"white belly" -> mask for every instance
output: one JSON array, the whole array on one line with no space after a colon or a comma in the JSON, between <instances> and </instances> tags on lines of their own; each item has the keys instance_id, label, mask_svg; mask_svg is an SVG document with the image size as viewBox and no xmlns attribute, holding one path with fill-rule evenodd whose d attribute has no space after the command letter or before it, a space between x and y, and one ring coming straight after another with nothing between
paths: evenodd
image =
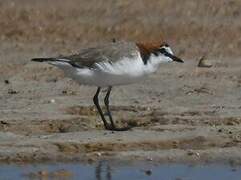
<instances>
[{"instance_id":1,"label":"white belly","mask_svg":"<svg viewBox=\"0 0 241 180\"><path fill-rule=\"evenodd\" d=\"M94 71L88 70L91 71L87 74L72 74L70 77L76 81L80 84L97 86L102 87L112 86L128 84L135 83L141 80L146 76L142 75L136 76L131 76L127 74L118 74L120 75L114 74L110 74L105 72L99 71Z\"/></svg>"},{"instance_id":2,"label":"white belly","mask_svg":"<svg viewBox=\"0 0 241 180\"><path fill-rule=\"evenodd\" d=\"M140 56L139 54L135 59L131 59L123 58L123 60L111 64L107 62L96 64L95 68L77 68L73 67L66 63L56 64L52 64L57 66L62 69L63 69L67 76L73 79L79 83L80 84L97 86L101 87L105 87L109 86L129 84L137 82L141 80L147 76L149 74L155 71L157 69L151 63L146 65L145 66Z\"/></svg>"}]
</instances>

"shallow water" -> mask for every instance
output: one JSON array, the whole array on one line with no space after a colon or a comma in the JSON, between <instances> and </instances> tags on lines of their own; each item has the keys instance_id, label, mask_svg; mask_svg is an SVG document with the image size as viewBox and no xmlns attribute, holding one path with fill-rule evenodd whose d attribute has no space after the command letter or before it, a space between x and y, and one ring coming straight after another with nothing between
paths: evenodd
<instances>
[{"instance_id":1,"label":"shallow water","mask_svg":"<svg viewBox=\"0 0 241 180\"><path fill-rule=\"evenodd\" d=\"M171 180L213 180L225 180L229 179L236 180L241 180L241 166L233 167L227 165L221 164L199 165L175 164L153 164L149 162L135 163L116 163L105 161L101 161L95 164L67 163L43 164L0 164L0 179L6 180L19 179L17 180L32 179L39 179L43 180L56 179L60 179L66 180L71 179L75 180L79 179L88 180L119 180L128 179L135 180L158 179Z\"/></svg>"}]
</instances>

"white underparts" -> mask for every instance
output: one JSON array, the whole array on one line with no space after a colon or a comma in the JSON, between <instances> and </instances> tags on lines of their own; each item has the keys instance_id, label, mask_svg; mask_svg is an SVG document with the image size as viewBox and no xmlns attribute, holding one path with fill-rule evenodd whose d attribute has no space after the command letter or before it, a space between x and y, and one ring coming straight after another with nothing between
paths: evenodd
<instances>
[{"instance_id":1,"label":"white underparts","mask_svg":"<svg viewBox=\"0 0 241 180\"><path fill-rule=\"evenodd\" d=\"M160 62L160 57L152 55L146 66L143 62L140 53L136 53L133 59L131 59L124 57L120 60L116 62L112 63L108 61L96 63L93 68L77 68L72 66L66 62L50 62L50 64L54 65L62 69L66 74L68 76L76 81L80 84L88 85L92 85L96 86L103 87L128 84L137 82L141 80L148 75L156 71Z\"/></svg>"}]
</instances>

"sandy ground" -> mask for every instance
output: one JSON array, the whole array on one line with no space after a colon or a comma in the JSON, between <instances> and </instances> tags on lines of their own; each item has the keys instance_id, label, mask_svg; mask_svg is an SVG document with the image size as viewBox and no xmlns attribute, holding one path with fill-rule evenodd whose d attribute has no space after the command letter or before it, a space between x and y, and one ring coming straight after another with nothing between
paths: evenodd
<instances>
[{"instance_id":1,"label":"sandy ground","mask_svg":"<svg viewBox=\"0 0 241 180\"><path fill-rule=\"evenodd\" d=\"M183 1L178 2L173 0L155 1L138 1L134 3L126 0L120 1L89 1L73 0L64 2L56 0L48 1L23 0L25 1L0 1L1 13L0 25L1 29L0 62L0 161L22 161L71 160L93 161L104 158L177 162L189 161L196 162L224 161L241 163L241 62L239 57L241 53L241 18L240 11L241 1ZM161 34L172 45L175 53L185 60L184 64L168 64L161 67L158 72L141 83L128 86L114 87L111 99L111 107L115 120L120 127L126 124L136 125L132 130L124 132L115 132L105 131L91 100L97 88L81 86L64 76L60 70L47 64L41 64L30 62L30 58L42 56L52 56L72 53L89 44L109 41L113 38L138 41L159 39ZM204 54L208 54L207 59L214 65L210 68L197 68L198 60Z\"/></svg>"}]
</instances>

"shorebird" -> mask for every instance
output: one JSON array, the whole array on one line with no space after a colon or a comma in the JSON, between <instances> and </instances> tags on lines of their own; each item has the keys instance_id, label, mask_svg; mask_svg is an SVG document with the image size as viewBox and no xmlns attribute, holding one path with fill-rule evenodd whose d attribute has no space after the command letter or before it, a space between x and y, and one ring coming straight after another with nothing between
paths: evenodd
<instances>
[{"instance_id":1,"label":"shorebird","mask_svg":"<svg viewBox=\"0 0 241 180\"><path fill-rule=\"evenodd\" d=\"M31 61L42 62L46 62L52 65L56 66L64 71L66 75L81 84L85 85L96 86L97 90L93 98L93 101L107 130L118 131L124 131L132 128L130 126L119 128L114 123L109 106L109 98L113 86L124 85L138 82L156 71L161 63L174 62L183 63L183 60L175 56L169 45L165 42L151 43L140 43L120 41L121 42L115 42L98 45L83 49L77 54L52 58L35 58ZM102 87L108 89L104 99L104 104L105 104L107 113L104 114L99 104L98 97ZM110 123L109 124L105 116L106 114L109 118Z\"/></svg>"}]
</instances>

